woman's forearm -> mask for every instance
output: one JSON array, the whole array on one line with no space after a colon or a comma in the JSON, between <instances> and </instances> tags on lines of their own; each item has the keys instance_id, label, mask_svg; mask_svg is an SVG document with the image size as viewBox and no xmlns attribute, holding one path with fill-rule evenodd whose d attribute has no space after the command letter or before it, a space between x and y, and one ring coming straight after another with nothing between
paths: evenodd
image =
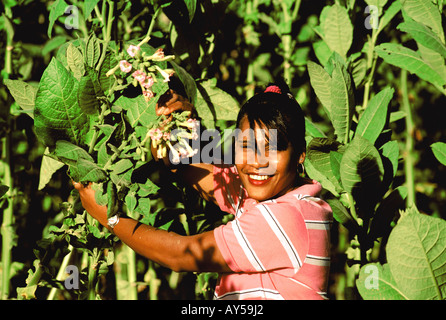
<instances>
[{"instance_id":1,"label":"woman's forearm","mask_svg":"<svg viewBox=\"0 0 446 320\"><path fill-rule=\"evenodd\" d=\"M142 223L130 218L121 218L119 222L115 227L113 231L121 240L138 253L149 259L173 270L178 272L183 271L193 271L202 272L206 271L225 272L230 271L220 253L216 247L215 239L212 231L192 236L182 236L173 232L164 231Z\"/></svg>"},{"instance_id":2,"label":"woman's forearm","mask_svg":"<svg viewBox=\"0 0 446 320\"><path fill-rule=\"evenodd\" d=\"M231 272L218 248L214 236L213 231L191 236L182 236L173 232L169 232L152 227L141 223L131 218L125 217L121 217L118 223L112 231L126 244L138 253L149 259L169 268L176 271L192 271L203 272L207 271L224 272ZM95 193L90 185L85 187L78 183L74 183L76 189L79 191L84 209L104 226L110 229L107 224L107 207L98 205L95 200Z\"/></svg>"}]
</instances>

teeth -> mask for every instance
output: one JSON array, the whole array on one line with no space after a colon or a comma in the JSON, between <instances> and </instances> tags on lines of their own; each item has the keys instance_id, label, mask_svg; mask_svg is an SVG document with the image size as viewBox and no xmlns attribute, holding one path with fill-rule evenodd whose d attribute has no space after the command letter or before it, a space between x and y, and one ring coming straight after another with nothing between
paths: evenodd
<instances>
[{"instance_id":1,"label":"teeth","mask_svg":"<svg viewBox=\"0 0 446 320\"><path fill-rule=\"evenodd\" d=\"M269 176L267 175L249 175L250 178L254 180L265 180L269 178Z\"/></svg>"}]
</instances>

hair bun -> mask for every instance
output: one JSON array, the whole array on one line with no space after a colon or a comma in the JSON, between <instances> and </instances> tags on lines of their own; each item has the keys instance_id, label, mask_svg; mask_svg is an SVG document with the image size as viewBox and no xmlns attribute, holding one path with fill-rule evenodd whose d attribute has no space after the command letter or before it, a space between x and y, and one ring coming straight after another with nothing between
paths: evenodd
<instances>
[{"instance_id":1,"label":"hair bun","mask_svg":"<svg viewBox=\"0 0 446 320\"><path fill-rule=\"evenodd\" d=\"M264 91L265 93L268 92L272 92L280 94L282 94L282 90L276 85L271 85L267 87Z\"/></svg>"}]
</instances>

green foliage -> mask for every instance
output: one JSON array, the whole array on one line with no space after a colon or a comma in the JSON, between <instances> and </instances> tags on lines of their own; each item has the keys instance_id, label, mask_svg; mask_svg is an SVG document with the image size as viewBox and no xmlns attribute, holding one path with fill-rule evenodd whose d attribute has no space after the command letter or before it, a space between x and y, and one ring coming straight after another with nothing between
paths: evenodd
<instances>
[{"instance_id":1,"label":"green foliage","mask_svg":"<svg viewBox=\"0 0 446 320\"><path fill-rule=\"evenodd\" d=\"M307 131L310 136L307 151L308 156L305 163L309 176L319 181L331 194L328 199L336 219L350 230L350 235L354 236L347 251L351 260L349 272L352 280L359 274L357 288L364 299L419 299L432 298L445 299L441 292L444 281L444 259L431 266L431 258L427 258L422 270L404 257L401 252L412 252L410 236L416 235L417 239L435 238L433 243L422 245L444 247L444 236L437 233L436 222L431 223L429 218L424 219L415 209L402 216L390 236L386 248L388 265L366 264L371 261L369 255L376 241L390 232L390 225L398 215L398 211L407 195L407 189L391 190L400 158L398 144L388 133L389 115L395 95L395 89L387 86L369 98L369 90L375 76L377 57L381 58L387 63L406 70L431 84L443 94L446 80L443 75L444 57L444 34L438 9L429 1L402 1L402 6L396 0L386 7L387 1L377 3L370 0L369 4L380 9L372 19L382 17L361 52L352 53L351 24L347 9L338 5L324 7L321 12L318 33L324 43L315 47L315 53L322 65L308 61L308 72L313 89L331 123L333 138L320 137ZM418 44L419 52L394 42L377 44L377 36L400 9L405 21L399 24L398 29L409 34ZM443 143L432 144L432 149L439 162L443 161ZM355 99L358 95L354 91L364 85L363 106L357 106ZM362 53L366 54L365 76L359 58ZM369 273L373 269L377 275L371 284ZM426 273L432 269L435 276L429 281ZM408 230L411 222L417 225L418 230ZM411 285L409 279L419 279L419 284ZM408 114L407 122L410 130L412 117ZM411 168L406 166L407 176L411 175ZM413 142L406 143L410 153ZM369 289L375 283L379 290ZM438 254L435 248L433 255L437 258Z\"/></svg>"},{"instance_id":2,"label":"green foliage","mask_svg":"<svg viewBox=\"0 0 446 320\"><path fill-rule=\"evenodd\" d=\"M375 264L367 264L362 268L357 282L358 288L364 299L395 300L444 300L446 295L446 253L444 246L446 235L446 224L444 220L420 214L415 208L411 208L404 212L390 235L387 246L387 263L383 265ZM373 270L371 266L376 267L372 273L366 270Z\"/></svg>"},{"instance_id":3,"label":"green foliage","mask_svg":"<svg viewBox=\"0 0 446 320\"><path fill-rule=\"evenodd\" d=\"M2 207L2 298L34 299L157 298L211 298L217 274L176 274L143 259L126 248L85 214L70 181L94 182L98 204L108 205L110 216L118 209L145 223L187 235L209 230L227 219L151 160L151 131L165 118L155 116L155 103L171 87L188 97L205 127L220 130L233 126L240 104L269 82L283 77L306 113L307 151L305 170L309 177L320 181L326 191L324 197L332 207L335 219L332 243L333 250L330 296L337 299L445 299L444 219L444 215L446 148L441 113L444 102L446 78L446 51L443 25L444 1L417 0L315 1L224 1L202 0L164 1L5 1L0 19L0 36L6 45L0 49L3 84L0 88L1 111L0 132L2 155L0 162L0 203ZM66 290L63 283L65 268L69 263L80 267L80 290ZM158 79L150 89L155 97L131 75L138 69ZM159 48L176 57L160 61L148 59ZM139 56L131 57L126 49L140 44ZM131 64L131 72L120 71L121 59ZM172 71L171 81L163 82Z\"/></svg>"}]
</instances>

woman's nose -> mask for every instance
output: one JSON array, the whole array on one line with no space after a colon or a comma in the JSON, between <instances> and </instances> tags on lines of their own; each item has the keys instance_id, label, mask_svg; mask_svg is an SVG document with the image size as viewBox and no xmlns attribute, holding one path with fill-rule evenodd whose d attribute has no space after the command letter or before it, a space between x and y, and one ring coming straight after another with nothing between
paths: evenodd
<instances>
[{"instance_id":1,"label":"woman's nose","mask_svg":"<svg viewBox=\"0 0 446 320\"><path fill-rule=\"evenodd\" d=\"M254 159L253 167L260 168L268 167L269 165L269 158L265 156L265 154L260 152L256 152Z\"/></svg>"}]
</instances>

